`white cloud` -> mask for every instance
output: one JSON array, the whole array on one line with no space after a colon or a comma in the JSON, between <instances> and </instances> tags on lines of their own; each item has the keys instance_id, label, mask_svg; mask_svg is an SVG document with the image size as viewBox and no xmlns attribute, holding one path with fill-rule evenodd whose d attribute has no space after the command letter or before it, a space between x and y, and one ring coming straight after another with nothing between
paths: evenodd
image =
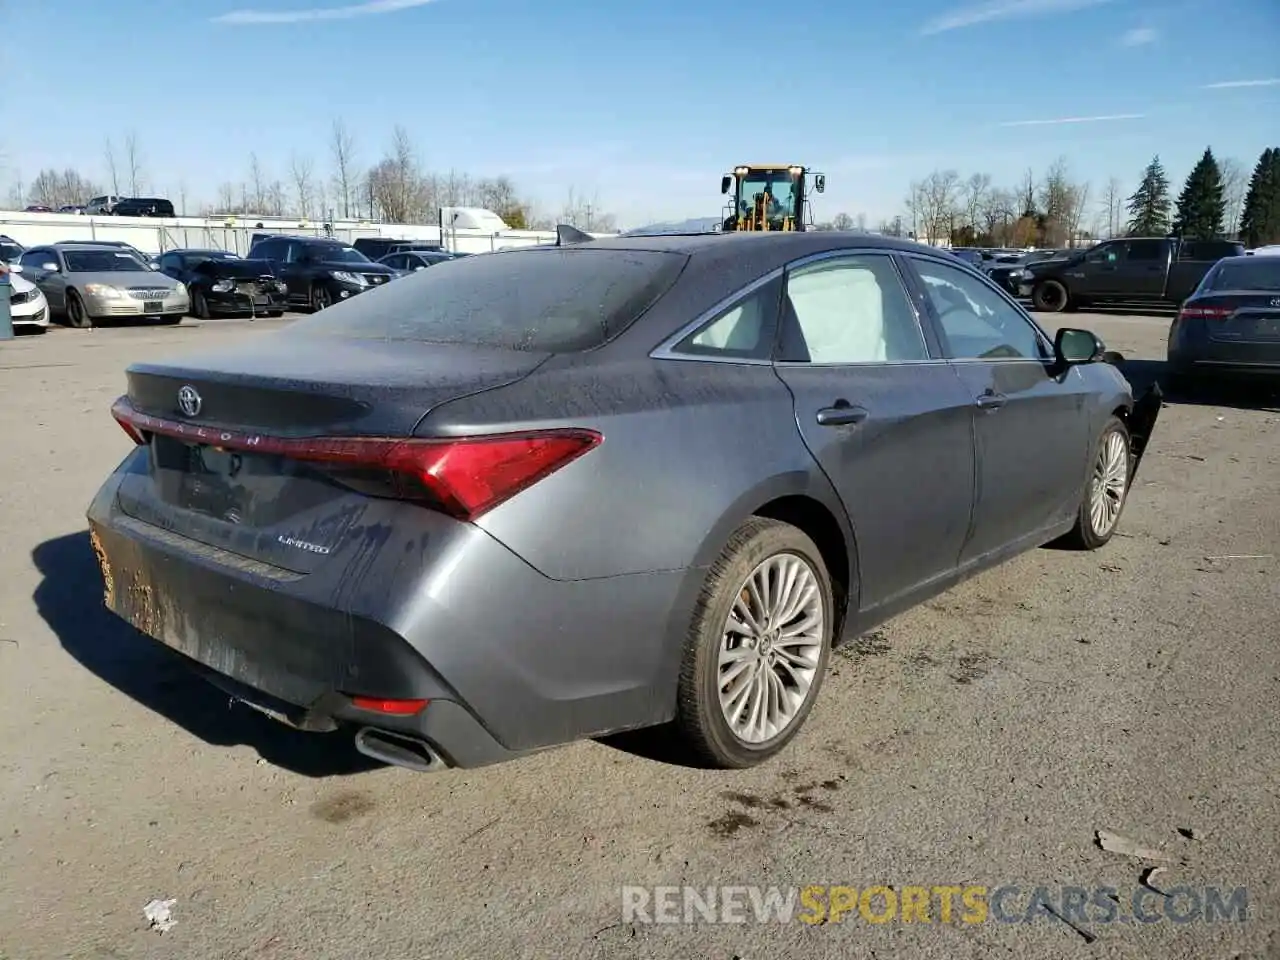
<instances>
[{"instance_id":1,"label":"white cloud","mask_svg":"<svg viewBox=\"0 0 1280 960\"><path fill-rule=\"evenodd\" d=\"M212 18L212 22L236 25L259 24L284 24L313 21L341 20L364 16L392 13L425 5L436 0L367 0L367 2L335 7L320 7L278 11L250 10L238 10Z\"/></svg>"},{"instance_id":2,"label":"white cloud","mask_svg":"<svg viewBox=\"0 0 1280 960\"><path fill-rule=\"evenodd\" d=\"M1218 82L1205 85L1202 89L1224 89L1233 88L1264 87L1280 85L1280 78L1270 78L1266 79L1241 80Z\"/></svg>"},{"instance_id":3,"label":"white cloud","mask_svg":"<svg viewBox=\"0 0 1280 960\"><path fill-rule=\"evenodd\" d=\"M930 20L921 29L922 35L931 35L990 22L1065 13L1110 2L1112 0L986 0L955 9L950 13Z\"/></svg>"},{"instance_id":4,"label":"white cloud","mask_svg":"<svg viewBox=\"0 0 1280 960\"><path fill-rule=\"evenodd\" d=\"M1139 27L1127 31L1121 38L1121 45L1127 47L1136 47L1154 43L1158 38L1158 32L1152 27Z\"/></svg>"},{"instance_id":5,"label":"white cloud","mask_svg":"<svg viewBox=\"0 0 1280 960\"><path fill-rule=\"evenodd\" d=\"M1086 117L1074 117L1050 119L1043 119L1001 122L998 126L1007 127L1044 126L1119 121L1144 119L1144 114L1120 114L1118 115L1105 115Z\"/></svg>"}]
</instances>

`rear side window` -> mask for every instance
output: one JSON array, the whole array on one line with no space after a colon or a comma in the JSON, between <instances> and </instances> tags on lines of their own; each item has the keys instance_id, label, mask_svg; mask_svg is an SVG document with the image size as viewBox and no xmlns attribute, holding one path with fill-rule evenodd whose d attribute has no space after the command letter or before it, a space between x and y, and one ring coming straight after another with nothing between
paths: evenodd
<instances>
[{"instance_id":1,"label":"rear side window","mask_svg":"<svg viewBox=\"0 0 1280 960\"><path fill-rule=\"evenodd\" d=\"M1166 253L1166 248L1163 242L1158 240L1133 240L1128 243L1127 257L1128 261L1149 262L1164 260Z\"/></svg>"},{"instance_id":2,"label":"rear side window","mask_svg":"<svg viewBox=\"0 0 1280 960\"><path fill-rule=\"evenodd\" d=\"M520 250L459 259L447 269L421 271L339 304L292 325L290 332L362 339L402 340L479 345L539 352L574 352L598 346L624 330L672 286L687 261L687 255L667 252L568 247L548 250Z\"/></svg>"},{"instance_id":3,"label":"rear side window","mask_svg":"<svg viewBox=\"0 0 1280 960\"><path fill-rule=\"evenodd\" d=\"M1226 291L1259 291L1272 292L1280 297L1280 257L1275 258L1255 258L1221 263L1215 267L1207 277L1201 290Z\"/></svg>"}]
</instances>

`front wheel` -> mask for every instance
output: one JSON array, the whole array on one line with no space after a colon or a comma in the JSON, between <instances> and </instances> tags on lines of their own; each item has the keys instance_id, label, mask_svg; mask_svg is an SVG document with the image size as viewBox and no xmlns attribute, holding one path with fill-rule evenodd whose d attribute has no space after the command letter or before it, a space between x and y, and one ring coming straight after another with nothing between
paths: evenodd
<instances>
[{"instance_id":1,"label":"front wheel","mask_svg":"<svg viewBox=\"0 0 1280 960\"><path fill-rule=\"evenodd\" d=\"M83 329L91 326L92 322L78 293L73 290L66 293L66 315L70 326L79 329Z\"/></svg>"},{"instance_id":2,"label":"front wheel","mask_svg":"<svg viewBox=\"0 0 1280 960\"><path fill-rule=\"evenodd\" d=\"M1129 431L1120 419L1112 416L1100 435L1095 447L1093 464L1078 511L1076 523L1068 537L1069 542L1082 549L1095 550L1103 546L1112 538L1126 502L1132 466L1131 441Z\"/></svg>"},{"instance_id":3,"label":"front wheel","mask_svg":"<svg viewBox=\"0 0 1280 960\"><path fill-rule=\"evenodd\" d=\"M321 285L312 286L310 297L310 304L313 312L318 312L327 308L332 305L333 301L332 296L328 289Z\"/></svg>"},{"instance_id":4,"label":"front wheel","mask_svg":"<svg viewBox=\"0 0 1280 960\"><path fill-rule=\"evenodd\" d=\"M819 551L810 538L793 526L772 519L752 517L736 530L710 570L698 600L686 642L678 689L676 727L699 760L712 767L741 768L757 765L781 750L797 735L814 704L825 673L833 639L835 619L831 579Z\"/></svg>"},{"instance_id":5,"label":"front wheel","mask_svg":"<svg viewBox=\"0 0 1280 960\"><path fill-rule=\"evenodd\" d=\"M1062 283L1052 280L1048 280L1037 283L1032 292L1032 302L1035 309L1039 311L1054 313L1065 311L1069 304L1069 298L1068 291Z\"/></svg>"}]
</instances>

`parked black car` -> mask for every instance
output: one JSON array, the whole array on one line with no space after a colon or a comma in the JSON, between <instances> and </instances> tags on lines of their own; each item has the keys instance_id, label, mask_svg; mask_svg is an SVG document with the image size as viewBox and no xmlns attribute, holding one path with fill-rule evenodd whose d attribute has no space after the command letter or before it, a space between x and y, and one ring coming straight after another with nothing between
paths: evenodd
<instances>
[{"instance_id":1,"label":"parked black car","mask_svg":"<svg viewBox=\"0 0 1280 960\"><path fill-rule=\"evenodd\" d=\"M1270 377L1280 384L1280 257L1241 256L1222 259L1212 267L1190 298L1185 301L1168 334L1167 359L1172 376L1183 386L1191 386L1195 378L1228 375L1234 377Z\"/></svg>"},{"instance_id":2,"label":"parked black car","mask_svg":"<svg viewBox=\"0 0 1280 960\"><path fill-rule=\"evenodd\" d=\"M1030 297L1036 310L1058 312L1095 302L1120 301L1172 304L1181 303L1194 291L1212 266L1224 257L1244 255L1244 244L1228 241L1181 241L1175 238L1126 238L1103 242L1066 259L1047 261L1024 268L1026 272L1019 281L1019 296Z\"/></svg>"},{"instance_id":3,"label":"parked black car","mask_svg":"<svg viewBox=\"0 0 1280 960\"><path fill-rule=\"evenodd\" d=\"M400 251L381 257L377 262L389 267L399 274L407 275L437 264L458 259L455 255L441 250L433 251L429 250Z\"/></svg>"},{"instance_id":4,"label":"parked black car","mask_svg":"<svg viewBox=\"0 0 1280 960\"><path fill-rule=\"evenodd\" d=\"M352 246L372 260L378 261L390 254L409 250L445 253L440 244L432 242L376 237L361 237L354 240Z\"/></svg>"},{"instance_id":5,"label":"parked black car","mask_svg":"<svg viewBox=\"0 0 1280 960\"><path fill-rule=\"evenodd\" d=\"M270 261L276 275L286 282L290 302L308 305L315 312L333 304L390 281L397 273L390 268L374 262L352 247L331 238L285 237L268 238L254 245L249 252L250 259Z\"/></svg>"},{"instance_id":6,"label":"parked black car","mask_svg":"<svg viewBox=\"0 0 1280 960\"><path fill-rule=\"evenodd\" d=\"M124 198L119 201L111 211L112 215L119 216L142 217L176 217L175 209L171 201L163 198Z\"/></svg>"},{"instance_id":7,"label":"parked black car","mask_svg":"<svg viewBox=\"0 0 1280 960\"><path fill-rule=\"evenodd\" d=\"M288 305L288 288L268 261L242 258L225 250L209 249L182 249L168 252L161 256L159 263L160 271L186 284L190 295L192 314L200 319L216 315L236 313L279 317Z\"/></svg>"},{"instance_id":8,"label":"parked black car","mask_svg":"<svg viewBox=\"0 0 1280 960\"><path fill-rule=\"evenodd\" d=\"M1069 249L1051 250L1029 251L1019 257L1009 258L1004 262L998 259L987 266L986 272L993 282L1012 295L1017 296L1019 292L1019 285L1024 276L1024 272L1031 264L1067 258L1079 251Z\"/></svg>"}]
</instances>

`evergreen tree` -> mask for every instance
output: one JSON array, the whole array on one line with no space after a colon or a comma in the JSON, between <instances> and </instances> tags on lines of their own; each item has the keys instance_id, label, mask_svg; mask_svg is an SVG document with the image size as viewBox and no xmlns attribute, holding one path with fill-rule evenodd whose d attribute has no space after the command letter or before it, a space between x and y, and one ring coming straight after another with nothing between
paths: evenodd
<instances>
[{"instance_id":1,"label":"evergreen tree","mask_svg":"<svg viewBox=\"0 0 1280 960\"><path fill-rule=\"evenodd\" d=\"M1209 147L1190 174L1177 203L1177 222L1185 239L1207 240L1216 238L1222 234L1225 215L1225 201L1220 168Z\"/></svg>"},{"instance_id":2,"label":"evergreen tree","mask_svg":"<svg viewBox=\"0 0 1280 960\"><path fill-rule=\"evenodd\" d=\"M1250 248L1280 241L1280 148L1267 148L1260 156L1247 189L1240 227L1240 239Z\"/></svg>"},{"instance_id":3,"label":"evergreen tree","mask_svg":"<svg viewBox=\"0 0 1280 960\"><path fill-rule=\"evenodd\" d=\"M1147 167L1137 190L1129 199L1127 208L1130 215L1128 230L1129 236L1163 236L1169 232L1171 207L1168 178L1157 155Z\"/></svg>"}]
</instances>

